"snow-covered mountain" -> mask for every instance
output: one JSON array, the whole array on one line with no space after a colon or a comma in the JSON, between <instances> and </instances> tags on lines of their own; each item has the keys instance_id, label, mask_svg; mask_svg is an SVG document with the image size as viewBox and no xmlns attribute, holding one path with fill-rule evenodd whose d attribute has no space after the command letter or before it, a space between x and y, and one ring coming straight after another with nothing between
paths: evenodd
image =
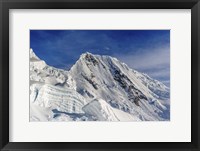
<instances>
[{"instance_id":1,"label":"snow-covered mountain","mask_svg":"<svg viewBox=\"0 0 200 151\"><path fill-rule=\"evenodd\" d=\"M69 71L67 71L49 66L42 60L37 57L31 49L30 51L30 120L33 121L165 121L170 119L170 105L169 101L170 97L170 90L162 83L151 78L147 75L131 69L125 64L113 57L107 56L94 55L90 53L85 53L81 55L79 59L72 67Z\"/></svg>"}]
</instances>

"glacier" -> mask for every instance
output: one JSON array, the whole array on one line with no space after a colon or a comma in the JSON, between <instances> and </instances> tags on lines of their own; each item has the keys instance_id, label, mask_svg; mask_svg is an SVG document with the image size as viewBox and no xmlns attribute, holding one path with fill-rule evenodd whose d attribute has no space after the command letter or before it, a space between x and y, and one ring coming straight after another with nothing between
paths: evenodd
<instances>
[{"instance_id":1,"label":"glacier","mask_svg":"<svg viewBox=\"0 0 200 151\"><path fill-rule=\"evenodd\" d=\"M170 89L161 82L150 77L146 74L142 73L130 68L124 63L121 62L116 58L109 56L105 56L95 55L88 52L82 54L69 71L53 67L48 65L36 55L32 49L30 49L30 121L107 121L170 121Z\"/></svg>"}]
</instances>

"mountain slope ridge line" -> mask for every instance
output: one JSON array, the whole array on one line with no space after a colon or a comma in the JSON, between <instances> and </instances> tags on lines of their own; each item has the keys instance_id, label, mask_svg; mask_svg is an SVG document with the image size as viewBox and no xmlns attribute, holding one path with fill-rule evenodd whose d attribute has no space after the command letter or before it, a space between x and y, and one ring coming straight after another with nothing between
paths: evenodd
<instances>
[{"instance_id":1,"label":"mountain slope ridge line","mask_svg":"<svg viewBox=\"0 0 200 151\"><path fill-rule=\"evenodd\" d=\"M44 116L46 121L170 121L170 89L161 82L152 78L147 75L130 68L124 63L121 62L116 58L109 56L94 55L88 52L82 54L69 71L52 67L48 65L36 55L32 49L30 49L30 106L34 106L34 110L30 110L30 121L44 121ZM55 109L60 112L54 113ZM81 116L74 117L74 115L79 115ZM40 114L37 113L37 107ZM50 85L51 89L46 86ZM41 117L41 114L46 115Z\"/></svg>"}]
</instances>

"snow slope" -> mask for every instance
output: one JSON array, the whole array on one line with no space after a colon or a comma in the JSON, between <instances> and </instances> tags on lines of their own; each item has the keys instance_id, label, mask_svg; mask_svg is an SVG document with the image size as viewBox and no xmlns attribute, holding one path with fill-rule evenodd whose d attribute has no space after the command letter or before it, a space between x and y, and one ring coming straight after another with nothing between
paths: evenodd
<instances>
[{"instance_id":1,"label":"snow slope","mask_svg":"<svg viewBox=\"0 0 200 151\"><path fill-rule=\"evenodd\" d=\"M69 72L61 69L58 69L47 65L44 61L39 59L35 54L31 48L30 51L30 81L34 83L38 83L39 82L53 85L58 86L67 87L76 90L76 84L72 77L67 73Z\"/></svg>"},{"instance_id":2,"label":"snow slope","mask_svg":"<svg viewBox=\"0 0 200 151\"><path fill-rule=\"evenodd\" d=\"M115 108L114 108L108 104L105 100L99 99L95 99L83 107L83 111L88 114L94 116L100 121L140 121L140 119L135 116L132 116L132 115L122 111Z\"/></svg>"},{"instance_id":3,"label":"snow slope","mask_svg":"<svg viewBox=\"0 0 200 151\"><path fill-rule=\"evenodd\" d=\"M31 49L30 52L30 106L31 111L30 118L31 121L147 121L145 120L154 121L170 120L170 103L169 105L170 89L160 82L151 78L147 75L131 69L125 64L116 59L109 56L101 56L88 53L82 54L79 59L72 67L69 72L67 71L49 66L42 60L37 57Z\"/></svg>"}]
</instances>

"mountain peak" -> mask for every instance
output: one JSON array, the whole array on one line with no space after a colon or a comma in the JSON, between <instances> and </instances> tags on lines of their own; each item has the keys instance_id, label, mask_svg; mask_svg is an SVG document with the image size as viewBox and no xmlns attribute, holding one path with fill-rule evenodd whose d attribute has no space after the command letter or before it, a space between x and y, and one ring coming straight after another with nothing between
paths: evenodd
<instances>
[{"instance_id":1,"label":"mountain peak","mask_svg":"<svg viewBox=\"0 0 200 151\"><path fill-rule=\"evenodd\" d=\"M81 54L80 57L80 58L84 58L88 56L93 56L95 55L91 53L87 51L87 52Z\"/></svg>"},{"instance_id":2,"label":"mountain peak","mask_svg":"<svg viewBox=\"0 0 200 151\"><path fill-rule=\"evenodd\" d=\"M81 54L80 59L81 60L87 61L88 62L92 62L94 65L98 63L98 59L97 58L96 59L97 55L95 55L89 52L88 52Z\"/></svg>"},{"instance_id":3,"label":"mountain peak","mask_svg":"<svg viewBox=\"0 0 200 151\"><path fill-rule=\"evenodd\" d=\"M94 58L93 59L105 58L103 59L110 59L119 60L117 59L114 57L113 57L106 55L99 55L88 52L84 52L86 53L81 54L80 59L86 59L86 60Z\"/></svg>"},{"instance_id":4,"label":"mountain peak","mask_svg":"<svg viewBox=\"0 0 200 151\"><path fill-rule=\"evenodd\" d=\"M32 48L30 50L30 59L36 60L40 60L40 59L34 52Z\"/></svg>"}]
</instances>

